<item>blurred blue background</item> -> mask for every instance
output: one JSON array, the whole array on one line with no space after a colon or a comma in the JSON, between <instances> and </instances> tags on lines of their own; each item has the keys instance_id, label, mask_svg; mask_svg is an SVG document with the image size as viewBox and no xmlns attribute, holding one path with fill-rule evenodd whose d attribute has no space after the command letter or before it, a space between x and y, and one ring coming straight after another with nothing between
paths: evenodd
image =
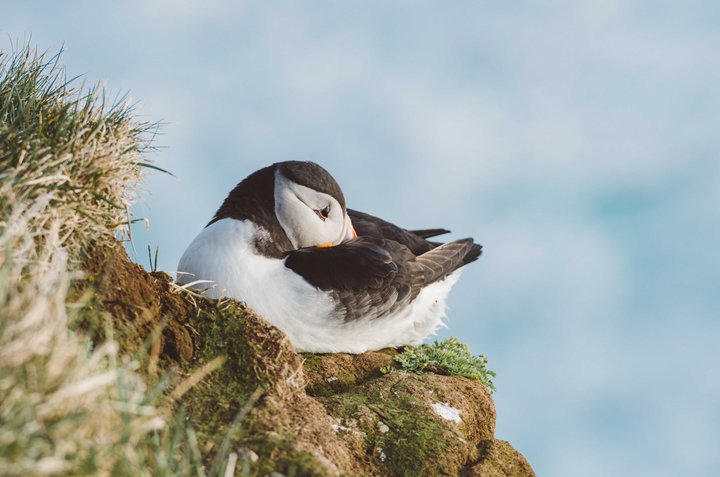
<instances>
[{"instance_id":1,"label":"blurred blue background","mask_svg":"<svg viewBox=\"0 0 720 477\"><path fill-rule=\"evenodd\" d=\"M407 227L448 227L455 237L472 236L485 246L484 257L467 269L450 297L449 326L442 334L459 336L476 353L487 353L497 374L497 437L512 441L542 476L718 476L720 433L720 3L707 1L481 1L251 2L171 0L110 2L5 0L0 6L1 49L8 51L12 39L54 51L64 44L63 60L70 76L82 74L89 84L101 79L111 91L130 91L144 120L166 120L152 160L178 177L154 174L146 180L144 198L134 212L150 219L150 230L135 227L136 260L147 265L146 247L159 245L160 268L173 272L182 250L209 219L229 190L247 174L272 162L291 159L312 160L324 165L341 184L351 207L370 212Z\"/></svg>"}]
</instances>

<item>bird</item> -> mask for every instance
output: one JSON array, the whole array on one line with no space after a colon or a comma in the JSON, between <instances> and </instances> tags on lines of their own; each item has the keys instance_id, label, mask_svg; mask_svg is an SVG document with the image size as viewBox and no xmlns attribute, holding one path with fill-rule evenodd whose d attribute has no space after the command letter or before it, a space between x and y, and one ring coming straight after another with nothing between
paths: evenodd
<instances>
[{"instance_id":1,"label":"bird","mask_svg":"<svg viewBox=\"0 0 720 477\"><path fill-rule=\"evenodd\" d=\"M284 332L298 352L323 353L342 352L356 354L385 348L419 344L444 325L446 299L462 268L480 257L483 248L470 237L443 243L428 239L450 232L444 228L407 230L375 216L348 208L341 188L327 170L311 161L286 161L272 164L249 175L232 189L210 221L188 246L178 264L177 283L203 292L209 298L229 297L244 302L264 319Z\"/></svg>"}]
</instances>

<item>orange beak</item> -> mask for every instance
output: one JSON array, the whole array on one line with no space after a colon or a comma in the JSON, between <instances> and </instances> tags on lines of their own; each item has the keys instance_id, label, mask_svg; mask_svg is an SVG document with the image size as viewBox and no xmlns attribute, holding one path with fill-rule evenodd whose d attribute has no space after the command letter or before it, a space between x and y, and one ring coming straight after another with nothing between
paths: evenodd
<instances>
[{"instance_id":1,"label":"orange beak","mask_svg":"<svg viewBox=\"0 0 720 477\"><path fill-rule=\"evenodd\" d=\"M333 243L325 243L316 245L317 248L328 248L333 246ZM351 234L353 239L358 237L358 235L356 231L352 225L351 226Z\"/></svg>"}]
</instances>

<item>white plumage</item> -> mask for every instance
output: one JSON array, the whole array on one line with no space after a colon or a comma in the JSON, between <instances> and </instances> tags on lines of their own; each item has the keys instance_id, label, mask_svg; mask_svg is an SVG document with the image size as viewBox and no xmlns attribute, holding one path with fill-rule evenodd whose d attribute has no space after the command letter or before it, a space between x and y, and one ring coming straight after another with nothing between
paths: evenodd
<instances>
[{"instance_id":1,"label":"white plumage","mask_svg":"<svg viewBox=\"0 0 720 477\"><path fill-rule=\"evenodd\" d=\"M297 351L314 352L338 352L361 353L365 351L418 343L442 326L446 307L445 301L452 286L459 278L460 269L445 278L424 288L412 303L395 314L378 319L364 319L345 322L336 318L335 305L329 292L317 289L284 265L284 260L265 257L259 254L252 245L256 237L266 233L247 220L228 219L220 220L208 226L194 239L181 258L178 269L184 273L178 276L178 283L187 283L197 280L211 280L213 285L205 284L196 287L208 288L204 295L212 298L231 297L245 302L261 316L287 334Z\"/></svg>"}]
</instances>

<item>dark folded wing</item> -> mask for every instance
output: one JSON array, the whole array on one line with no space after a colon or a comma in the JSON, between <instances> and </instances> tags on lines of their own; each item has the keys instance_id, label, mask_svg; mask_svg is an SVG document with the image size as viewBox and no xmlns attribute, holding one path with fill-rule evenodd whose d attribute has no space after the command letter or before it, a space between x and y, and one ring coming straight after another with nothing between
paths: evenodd
<instances>
[{"instance_id":1,"label":"dark folded wing","mask_svg":"<svg viewBox=\"0 0 720 477\"><path fill-rule=\"evenodd\" d=\"M348 209L348 213L355 229L360 237L367 237L380 240L387 239L395 241L405 246L412 251L413 255L420 255L436 247L438 243L428 242L423 236L404 229L384 220L362 212ZM434 229L430 232L444 233L444 229Z\"/></svg>"},{"instance_id":2,"label":"dark folded wing","mask_svg":"<svg viewBox=\"0 0 720 477\"><path fill-rule=\"evenodd\" d=\"M425 239L431 238L440 235L446 234L452 231L442 228L435 228L437 229L432 229L410 230L409 232L422 238Z\"/></svg>"},{"instance_id":3,"label":"dark folded wing","mask_svg":"<svg viewBox=\"0 0 720 477\"><path fill-rule=\"evenodd\" d=\"M464 239L441 245L417 257L406 245L393 240L359 237L334 247L322 248L306 248L291 252L286 255L285 265L314 286L331 292L338 304L338 309L347 321L364 318L380 318L406 305L413 300L423 288L443 278L470 261L475 260L480 253L480 247L470 239Z\"/></svg>"},{"instance_id":4,"label":"dark folded wing","mask_svg":"<svg viewBox=\"0 0 720 477\"><path fill-rule=\"evenodd\" d=\"M324 290L353 290L376 289L388 283L397 272L398 268L389 252L372 240L360 237L333 247L321 248L313 247L301 249L288 253L285 265L301 276L312 285Z\"/></svg>"},{"instance_id":5,"label":"dark folded wing","mask_svg":"<svg viewBox=\"0 0 720 477\"><path fill-rule=\"evenodd\" d=\"M424 254L417 257L414 261L409 263L412 270L413 280L413 287L422 288L436 281L443 279L456 270L466 264L477 259L481 252L481 247L477 244L475 244L472 238L466 238L443 244Z\"/></svg>"}]
</instances>

